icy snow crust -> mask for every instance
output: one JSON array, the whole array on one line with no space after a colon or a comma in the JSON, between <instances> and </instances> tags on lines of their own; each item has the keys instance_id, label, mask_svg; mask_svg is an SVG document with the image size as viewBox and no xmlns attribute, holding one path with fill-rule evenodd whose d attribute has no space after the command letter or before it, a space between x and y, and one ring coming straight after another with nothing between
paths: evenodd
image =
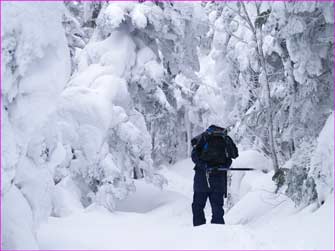
<instances>
[{"instance_id":1,"label":"icy snow crust","mask_svg":"<svg viewBox=\"0 0 335 251\"><path fill-rule=\"evenodd\" d=\"M192 227L192 216L191 212L193 163L188 159L162 170L162 174L167 177L169 184L164 191L142 181L136 181L136 192L118 204L114 214L101 207L93 205L85 210L81 210L71 216L60 218L50 217L48 223L42 225L38 232L39 245L43 249L176 249L278 249L333 249L333 200L329 199L321 208L315 211L315 204L298 213L291 200L283 195L273 193L274 188L271 179L272 173L265 174L261 172L245 173L242 179L240 193L244 194L239 201L225 216L227 224L223 226L207 224L196 228ZM206 208L207 219L209 222L211 214L209 204ZM264 158L264 162L269 161Z\"/></svg>"}]
</instances>

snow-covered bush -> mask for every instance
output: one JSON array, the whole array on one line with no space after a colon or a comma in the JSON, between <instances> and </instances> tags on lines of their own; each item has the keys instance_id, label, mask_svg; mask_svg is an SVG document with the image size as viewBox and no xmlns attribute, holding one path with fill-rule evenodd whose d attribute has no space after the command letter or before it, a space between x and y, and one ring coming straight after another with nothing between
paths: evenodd
<instances>
[{"instance_id":1,"label":"snow-covered bush","mask_svg":"<svg viewBox=\"0 0 335 251\"><path fill-rule=\"evenodd\" d=\"M333 193L334 189L334 141L332 140L334 137L334 111L329 117L326 122L324 127L320 133L317 142L316 148L311 158L311 168L309 173L314 179L316 184L316 188L319 202L323 204L326 199Z\"/></svg>"},{"instance_id":2,"label":"snow-covered bush","mask_svg":"<svg viewBox=\"0 0 335 251\"><path fill-rule=\"evenodd\" d=\"M311 168L311 157L313 156L313 152L315 148L315 144L312 142L304 142L295 152L292 157L289 161L285 163L284 168L287 168L285 180L285 193L294 201L296 205L305 206L313 202L317 199L317 194L315 184L313 177L308 174Z\"/></svg>"},{"instance_id":3,"label":"snow-covered bush","mask_svg":"<svg viewBox=\"0 0 335 251\"><path fill-rule=\"evenodd\" d=\"M319 201L319 204L323 204L333 192L333 188L334 148L333 138L334 132L334 113L331 113L319 135L315 142L303 142L298 150L297 149L290 160L285 163L284 167L286 170L285 184L284 188L287 195L294 201L296 205L305 206L317 200Z\"/></svg>"}]
</instances>

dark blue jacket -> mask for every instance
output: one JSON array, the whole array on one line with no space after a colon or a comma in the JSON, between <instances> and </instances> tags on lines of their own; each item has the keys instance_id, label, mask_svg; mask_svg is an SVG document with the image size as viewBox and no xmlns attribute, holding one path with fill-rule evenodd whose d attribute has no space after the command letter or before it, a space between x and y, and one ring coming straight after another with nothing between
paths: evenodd
<instances>
[{"instance_id":1,"label":"dark blue jacket","mask_svg":"<svg viewBox=\"0 0 335 251\"><path fill-rule=\"evenodd\" d=\"M208 177L208 181L207 183L206 171L208 167L206 162L202 161L199 157L199 149L195 147L194 147L192 151L192 160L195 164L194 170L195 170L194 182L193 189L194 187L194 192L221 192L225 194L226 197L227 193L227 172L221 172L223 171L217 172L209 173ZM231 163L226 166L227 168L229 167Z\"/></svg>"},{"instance_id":2,"label":"dark blue jacket","mask_svg":"<svg viewBox=\"0 0 335 251\"><path fill-rule=\"evenodd\" d=\"M203 147L205 143L205 132L192 139L193 148L191 157L195 165L194 169L195 171L193 188L195 192L221 192L225 194L225 197L227 197L227 172L225 171L210 172L208 175L208 182L207 180L207 176L206 174L209 169L214 167L209 166L206 162L200 159L200 155ZM224 168L228 168L232 165L232 160L228 160L230 161L224 166L219 166ZM212 126L207 129L207 131L212 130ZM229 138L232 143L234 142ZM235 143L234 146L237 150ZM224 128L219 128L222 129Z\"/></svg>"}]
</instances>

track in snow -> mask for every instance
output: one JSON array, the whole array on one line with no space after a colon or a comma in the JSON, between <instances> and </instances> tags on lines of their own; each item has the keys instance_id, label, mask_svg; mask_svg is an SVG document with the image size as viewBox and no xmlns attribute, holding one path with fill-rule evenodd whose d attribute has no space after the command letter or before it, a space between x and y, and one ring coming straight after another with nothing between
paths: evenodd
<instances>
[{"instance_id":1,"label":"track in snow","mask_svg":"<svg viewBox=\"0 0 335 251\"><path fill-rule=\"evenodd\" d=\"M93 206L70 216L61 218L50 217L48 223L44 224L39 228L38 237L40 248L44 250L57 249L110 249L166 249L261 249L265 250L274 249L332 249L333 245L333 215L333 201L330 201L327 205L313 213L308 208L303 212L291 215L290 203L281 205L273 210L267 208L268 204L264 203L265 195L256 191L250 193L224 217L228 225L213 225L209 224L194 228L192 224L191 202L192 198L193 166L190 160L184 160L169 168L161 171L170 182L164 191L142 181L136 181L137 191L126 199L118 204L117 211L112 213L101 207ZM263 180L254 173L249 175L249 179L261 185L265 183L268 179ZM248 217L256 215L260 213L259 219L254 222L248 223ZM210 208L208 203L206 209L207 220L210 220ZM230 224L236 220L236 215L240 222L248 224Z\"/></svg>"},{"instance_id":2,"label":"track in snow","mask_svg":"<svg viewBox=\"0 0 335 251\"><path fill-rule=\"evenodd\" d=\"M38 238L41 249L256 249L260 248L260 243L255 240L246 227L239 225L213 225L209 224L195 228L192 225L191 203L193 174L192 163L188 160L177 163L172 169L162 170L169 181L168 187L162 191L153 186L142 181L136 182L137 192L119 204L116 212L112 213L100 207L92 207L74 215L62 218L50 217L49 222L41 226L38 233ZM206 213L210 220L210 208L206 208Z\"/></svg>"}]
</instances>

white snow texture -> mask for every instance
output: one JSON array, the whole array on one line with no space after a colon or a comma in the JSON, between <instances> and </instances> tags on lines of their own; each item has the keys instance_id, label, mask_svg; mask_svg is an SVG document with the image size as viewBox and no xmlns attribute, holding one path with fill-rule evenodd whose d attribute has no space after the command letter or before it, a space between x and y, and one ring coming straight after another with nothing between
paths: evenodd
<instances>
[{"instance_id":1,"label":"white snow texture","mask_svg":"<svg viewBox=\"0 0 335 251\"><path fill-rule=\"evenodd\" d=\"M172 249L264 249L330 250L334 248L334 164L333 57L332 53L334 20L333 3L309 2L276 3L162 2L12 2L1 2L2 75L1 104L2 157L1 170L1 249L7 250ZM192 227L193 165L190 159L192 138L205 130L211 123L227 127L230 135L238 145L240 157L232 162L235 168L255 168L252 172L230 172L229 177L229 195L225 202L225 225L204 225L196 228ZM272 122L275 150L286 179L280 184L275 182L268 127ZM208 221L212 213L208 204L205 211Z\"/></svg>"}]
</instances>

